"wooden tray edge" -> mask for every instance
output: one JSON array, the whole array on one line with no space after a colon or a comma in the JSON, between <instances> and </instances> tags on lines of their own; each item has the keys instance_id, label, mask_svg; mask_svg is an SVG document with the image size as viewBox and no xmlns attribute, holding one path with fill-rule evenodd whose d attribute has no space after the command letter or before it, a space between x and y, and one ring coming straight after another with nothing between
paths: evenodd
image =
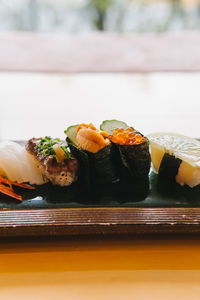
<instances>
[{"instance_id":1,"label":"wooden tray edge","mask_svg":"<svg viewBox=\"0 0 200 300\"><path fill-rule=\"evenodd\" d=\"M165 233L200 233L200 208L64 208L60 209L45 209L23 210L4 210L0 211L0 237L23 236L59 236L63 235L67 236L80 235L95 235L120 234Z\"/></svg>"}]
</instances>

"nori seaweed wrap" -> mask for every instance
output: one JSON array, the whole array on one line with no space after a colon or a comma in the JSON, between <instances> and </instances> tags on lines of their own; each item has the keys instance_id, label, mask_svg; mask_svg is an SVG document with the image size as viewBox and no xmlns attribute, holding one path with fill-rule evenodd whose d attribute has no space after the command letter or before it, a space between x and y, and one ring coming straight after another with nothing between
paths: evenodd
<instances>
[{"instance_id":1,"label":"nori seaweed wrap","mask_svg":"<svg viewBox=\"0 0 200 300\"><path fill-rule=\"evenodd\" d=\"M114 120L109 120L103 122L100 127L102 131L103 130L107 131L109 135L109 139L111 140L115 147L115 161L118 166L120 173L121 180L125 180L133 178L142 179L148 176L150 168L151 160L149 150L149 144L148 139L139 132L130 127L125 123L120 121Z\"/></svg>"},{"instance_id":2,"label":"nori seaweed wrap","mask_svg":"<svg viewBox=\"0 0 200 300\"><path fill-rule=\"evenodd\" d=\"M81 162L82 170L80 175L80 179L83 183L82 177L88 177L88 182L92 184L96 184L113 183L119 181L119 176L116 167L114 163L114 159L113 144L109 141L107 132L102 132L98 130L91 124L82 124L69 127L65 132L69 143L69 147L73 148L73 150L80 153L77 156ZM85 155L87 155L88 160L86 161Z\"/></svg>"},{"instance_id":3,"label":"nori seaweed wrap","mask_svg":"<svg viewBox=\"0 0 200 300\"><path fill-rule=\"evenodd\" d=\"M83 151L88 155L89 160L90 176L91 183L96 184L109 183L113 183L119 181L119 177L117 174L116 168L114 164L112 146L111 142L110 144L100 150L96 153L92 153L87 151Z\"/></svg>"},{"instance_id":4,"label":"nori seaweed wrap","mask_svg":"<svg viewBox=\"0 0 200 300\"><path fill-rule=\"evenodd\" d=\"M120 155L122 162L123 168L126 169L126 173L131 175L132 177L140 179L145 177L149 174L151 159L150 161L149 146L148 141L146 141L142 143L137 145L116 145L119 149Z\"/></svg>"}]
</instances>

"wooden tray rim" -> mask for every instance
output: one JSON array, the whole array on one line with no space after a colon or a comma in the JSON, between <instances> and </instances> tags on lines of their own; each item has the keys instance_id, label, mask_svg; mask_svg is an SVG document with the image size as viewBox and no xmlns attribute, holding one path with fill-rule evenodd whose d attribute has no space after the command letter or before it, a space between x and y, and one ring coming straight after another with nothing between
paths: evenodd
<instances>
[{"instance_id":1,"label":"wooden tray rim","mask_svg":"<svg viewBox=\"0 0 200 300\"><path fill-rule=\"evenodd\" d=\"M0 210L0 237L11 236L26 236L63 235L67 236L76 235L82 235L99 234L103 235L112 234L128 234L151 233L191 233L193 232L200 233L200 208L146 208L105 207L101 208L68 208L46 209Z\"/></svg>"}]
</instances>

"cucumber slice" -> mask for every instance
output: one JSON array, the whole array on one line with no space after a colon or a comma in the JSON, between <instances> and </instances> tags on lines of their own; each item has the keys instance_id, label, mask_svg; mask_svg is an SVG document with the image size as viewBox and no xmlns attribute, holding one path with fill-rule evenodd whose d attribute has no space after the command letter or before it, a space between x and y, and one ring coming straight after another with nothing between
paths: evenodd
<instances>
[{"instance_id":1,"label":"cucumber slice","mask_svg":"<svg viewBox=\"0 0 200 300\"><path fill-rule=\"evenodd\" d=\"M80 125L78 124L79 125L74 125L67 128L64 132L67 136L68 140L73 144L77 146L78 146L76 139L77 131L77 127Z\"/></svg>"},{"instance_id":2,"label":"cucumber slice","mask_svg":"<svg viewBox=\"0 0 200 300\"><path fill-rule=\"evenodd\" d=\"M105 122L104 120L100 126L100 129L103 131L107 132L109 134L113 134L113 132L114 132L116 128L120 128L127 129L129 127L125 122L116 120L105 120Z\"/></svg>"}]
</instances>

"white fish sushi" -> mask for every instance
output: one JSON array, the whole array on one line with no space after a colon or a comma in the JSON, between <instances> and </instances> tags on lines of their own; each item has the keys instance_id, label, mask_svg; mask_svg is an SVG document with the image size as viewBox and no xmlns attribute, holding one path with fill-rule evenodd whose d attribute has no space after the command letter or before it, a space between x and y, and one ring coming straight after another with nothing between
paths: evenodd
<instances>
[{"instance_id":1,"label":"white fish sushi","mask_svg":"<svg viewBox=\"0 0 200 300\"><path fill-rule=\"evenodd\" d=\"M41 185L47 182L47 179L41 171L35 160L33 160L31 156L25 149L25 148L17 143L9 141L0 142L0 176L4 176L10 180L19 183L28 183L32 184Z\"/></svg>"}]
</instances>

